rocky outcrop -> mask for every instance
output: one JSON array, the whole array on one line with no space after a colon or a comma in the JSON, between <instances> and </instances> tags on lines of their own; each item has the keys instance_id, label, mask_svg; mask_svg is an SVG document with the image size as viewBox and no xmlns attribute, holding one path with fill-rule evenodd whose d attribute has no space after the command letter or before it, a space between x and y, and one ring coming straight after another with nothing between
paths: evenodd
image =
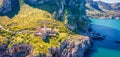
<instances>
[{"instance_id":1,"label":"rocky outcrop","mask_svg":"<svg viewBox=\"0 0 120 57\"><path fill-rule=\"evenodd\" d=\"M82 32L87 32L89 28L90 25L90 21L86 15L86 8L85 8L85 4L86 4L85 0L24 0L25 3L29 4L30 6L34 7L34 6L39 6L39 7L35 7L39 9L43 9L44 10L45 9L47 11L48 8L46 9L45 8L44 9L41 7L41 5L44 5L44 4L49 7L51 7L49 8L50 10L48 12L52 13L54 16L56 20L58 20L64 22L68 28L70 28L72 30L76 32L80 32L81 30ZM89 41L89 37L83 37L83 36L70 36L70 38L61 43L60 47L56 47L56 48L50 48L50 53L48 55L46 55L46 57L48 56L49 57L51 56L51 57L83 57L83 55L86 49L88 49L90 47L90 41ZM11 49L11 51L15 51L15 52L13 52L16 56L21 53L25 54L23 55L23 57L27 55L29 55L24 52L29 52L30 51L30 49L28 50L27 49L25 50L25 48L24 47L26 47L26 46L23 47L23 46L21 47L21 44L20 44L20 48L22 48L22 50L24 50L24 51L20 51L20 49L19 48L15 48L15 47L18 47L19 45L13 46L13 48ZM18 0L9 0L11 3L9 4L10 5L9 7L6 7L6 6L8 6L8 5L2 6L1 9L3 9L5 7L6 10L8 8L10 7L11 8L11 10L7 10L7 12L4 13L5 14L5 13L8 13L9 11L13 10L13 8L11 8L13 5L15 5L16 3L13 3L11 1L18 1ZM2 5L6 4L6 3L2 3ZM8 0L5 0L5 1L8 1ZM2 10L1 12L5 10ZM12 6L10 4L12 4ZM52 6L54 6L53 8ZM51 6L51 5L53 5ZM46 5L47 4L47 5ZM14 10L15 11L15 10ZM2 14L3 14L3 13ZM16 54L17 54L17 55ZM22 56L22 55L21 56Z\"/></svg>"},{"instance_id":2,"label":"rocky outcrop","mask_svg":"<svg viewBox=\"0 0 120 57\"><path fill-rule=\"evenodd\" d=\"M1 3L0 10L0 14L4 14L7 13L12 10L11 1L12 0L5 0L1 1L2 5Z\"/></svg>"},{"instance_id":3,"label":"rocky outcrop","mask_svg":"<svg viewBox=\"0 0 120 57\"><path fill-rule=\"evenodd\" d=\"M50 11L47 11L51 13L52 10L52 15L53 13L56 20L64 21L67 27L76 32L83 31L87 31L84 29L88 29L89 27L90 22L87 16L86 15L86 6L85 8L86 1L84 0L24 0L26 3L32 6L34 5L36 8L42 6L40 5L49 4L47 6L51 7L51 8ZM55 7L53 8L52 8L53 5ZM43 8L38 8L41 9ZM50 6L51 4L52 6ZM47 8L46 10L48 10Z\"/></svg>"},{"instance_id":4,"label":"rocky outcrop","mask_svg":"<svg viewBox=\"0 0 120 57\"><path fill-rule=\"evenodd\" d=\"M37 5L38 7L36 8L42 9L41 6L41 5L45 5L44 4L49 7L50 7L49 10L50 8L49 12L53 14L56 20L59 20L64 22L68 28L69 28L74 31L79 33L79 32L83 31L81 32L85 32L89 29L90 25L90 21L86 15L86 6L85 8L86 1L84 0L24 0L24 2L34 7L35 6ZM18 13L19 9L19 0L3 0L2 4L0 8L0 15L6 15L12 18L13 17ZM46 11L48 9L47 7ZM45 10L44 8L43 10Z\"/></svg>"},{"instance_id":5,"label":"rocky outcrop","mask_svg":"<svg viewBox=\"0 0 120 57\"><path fill-rule=\"evenodd\" d=\"M69 40L68 41L69 44L66 44L66 48L62 48L65 47L65 43L62 43L61 47L59 48L64 51L62 51L62 55L65 57L83 57L84 53L86 50L87 49L90 47L90 42L89 37L82 37L84 38L79 38L75 39L77 38L72 38Z\"/></svg>"},{"instance_id":6,"label":"rocky outcrop","mask_svg":"<svg viewBox=\"0 0 120 57\"><path fill-rule=\"evenodd\" d=\"M79 37L78 35L76 39L76 36L75 38L71 36L70 39L66 40L65 41L61 43L60 48L58 48L58 47L54 49L52 48L50 48L50 54L46 56L51 57L83 57L84 53L88 48L89 50L90 44L90 42L89 37L85 36L80 37L82 36Z\"/></svg>"},{"instance_id":7,"label":"rocky outcrop","mask_svg":"<svg viewBox=\"0 0 120 57\"><path fill-rule=\"evenodd\" d=\"M120 11L120 3L107 3L100 1L86 0L87 1L86 5L87 9L87 15L92 18L96 18L107 19L120 19L120 13L119 15Z\"/></svg>"},{"instance_id":8,"label":"rocky outcrop","mask_svg":"<svg viewBox=\"0 0 120 57\"><path fill-rule=\"evenodd\" d=\"M120 3L108 3L101 1L96 1L90 0L86 0L87 2L88 3L92 6L96 8L96 7L101 9L102 11L103 9L110 10L120 10Z\"/></svg>"},{"instance_id":9,"label":"rocky outcrop","mask_svg":"<svg viewBox=\"0 0 120 57\"><path fill-rule=\"evenodd\" d=\"M89 37L85 36L82 36L79 35L75 36L71 36L67 39L62 42L61 43L60 47L52 48L51 46L49 49L49 53L45 54L40 54L39 57L83 57L86 50L87 51L90 47L91 46ZM31 53L33 53L32 48L29 44L25 44L19 43L21 44L14 45L11 47L9 49L7 44L4 44L0 45L0 57L7 57L5 56L10 57L36 57Z\"/></svg>"},{"instance_id":10,"label":"rocky outcrop","mask_svg":"<svg viewBox=\"0 0 120 57\"><path fill-rule=\"evenodd\" d=\"M2 45L0 45L0 57L28 57L26 56L30 57L34 57L32 55L32 50L30 49L32 49L30 45L28 44L20 44L12 46L9 50L8 47L8 45L4 44Z\"/></svg>"},{"instance_id":11,"label":"rocky outcrop","mask_svg":"<svg viewBox=\"0 0 120 57\"><path fill-rule=\"evenodd\" d=\"M7 16L11 18L15 16L18 12L20 9L19 0L1 0L0 11L0 16Z\"/></svg>"},{"instance_id":12,"label":"rocky outcrop","mask_svg":"<svg viewBox=\"0 0 120 57\"><path fill-rule=\"evenodd\" d=\"M87 4L88 4L92 7L100 11L102 11L99 7L98 3L92 0L86 0ZM88 8L89 8L89 7L88 6Z\"/></svg>"}]
</instances>

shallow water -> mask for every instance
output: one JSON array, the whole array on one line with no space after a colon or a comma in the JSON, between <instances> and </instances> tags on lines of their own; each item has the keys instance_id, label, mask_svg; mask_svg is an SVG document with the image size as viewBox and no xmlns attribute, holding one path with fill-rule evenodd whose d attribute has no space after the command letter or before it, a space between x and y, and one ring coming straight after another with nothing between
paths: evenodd
<instances>
[{"instance_id":1,"label":"shallow water","mask_svg":"<svg viewBox=\"0 0 120 57\"><path fill-rule=\"evenodd\" d=\"M109 49L105 48L97 47L97 51L92 54L91 57L120 57L120 51L119 50Z\"/></svg>"},{"instance_id":2,"label":"shallow water","mask_svg":"<svg viewBox=\"0 0 120 57\"><path fill-rule=\"evenodd\" d=\"M91 19L92 23L91 22L93 30L101 34L101 35L105 35L105 40L103 41L94 41L94 50L92 53L91 51L89 55L88 53L86 57L120 57L120 44L117 44L113 41L120 40L120 20L115 20L111 19L113 20L109 20L95 19Z\"/></svg>"}]
</instances>

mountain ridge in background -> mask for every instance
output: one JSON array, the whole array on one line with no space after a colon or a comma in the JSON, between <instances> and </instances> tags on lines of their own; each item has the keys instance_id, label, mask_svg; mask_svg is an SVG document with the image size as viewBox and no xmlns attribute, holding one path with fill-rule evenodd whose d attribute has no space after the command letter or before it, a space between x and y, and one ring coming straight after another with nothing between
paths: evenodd
<instances>
[{"instance_id":1,"label":"mountain ridge in background","mask_svg":"<svg viewBox=\"0 0 120 57\"><path fill-rule=\"evenodd\" d=\"M94 18L102 18L115 19L119 19L120 17L120 2L116 3L108 3L101 1L100 1L86 0L87 13L89 17Z\"/></svg>"}]
</instances>

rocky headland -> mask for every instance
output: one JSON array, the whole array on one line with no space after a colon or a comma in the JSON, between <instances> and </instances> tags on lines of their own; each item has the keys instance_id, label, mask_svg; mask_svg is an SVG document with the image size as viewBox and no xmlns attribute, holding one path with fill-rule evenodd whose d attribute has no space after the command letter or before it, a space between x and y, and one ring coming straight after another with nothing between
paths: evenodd
<instances>
[{"instance_id":1,"label":"rocky headland","mask_svg":"<svg viewBox=\"0 0 120 57\"><path fill-rule=\"evenodd\" d=\"M53 57L83 57L86 50L90 48L90 46L91 46L89 37L85 36L70 36L70 38L61 43L60 47L59 48L55 47L57 48L52 48L48 49L50 50L50 53L46 56L50 57L48 56ZM74 38L73 39L73 37L74 37Z\"/></svg>"},{"instance_id":2,"label":"rocky headland","mask_svg":"<svg viewBox=\"0 0 120 57\"><path fill-rule=\"evenodd\" d=\"M39 57L83 57L86 50L87 51L90 47L91 46L89 37L85 36L81 36L77 35L79 36L69 36L71 37L66 40L62 42L61 43L60 47L52 48L51 46L49 49L49 53L45 54L40 54ZM0 56L5 57L5 56L12 57L12 56L17 57L36 57L34 56L33 56L32 51L32 47L28 44L20 44L12 46L10 49L7 49L8 45L1 45L0 48L0 53L1 55Z\"/></svg>"},{"instance_id":3,"label":"rocky headland","mask_svg":"<svg viewBox=\"0 0 120 57\"><path fill-rule=\"evenodd\" d=\"M58 21L60 21L64 23L67 28L68 28L75 33L78 34L77 36L73 35L74 36L69 36L69 38L62 42L61 43L59 47L53 48L52 47L49 49L49 53L47 54L42 54L37 57L45 57L43 56L50 57L83 57L85 51L90 48L90 38L88 37L87 36L90 36L88 34L90 27L90 21L88 17L86 15L86 6L85 8L86 1L84 0L24 0L25 3L30 6L35 8L40 9L47 11L52 14L53 14L55 19ZM0 51L1 55L0 56L5 57L3 56L16 57L34 57L34 55L30 55L33 53L31 53L32 51L32 47L28 44L22 44L14 45L11 47L10 47L7 45L1 44L3 45L0 45L1 50ZM6 14L12 11L15 11L14 6L15 8L16 3L18 3L19 5L19 0L15 3L12 3L16 1L17 0L3 0L2 4L0 8L0 14L2 14L6 16L6 15L9 16ZM47 9L41 6L45 4L46 4L51 8L46 7L48 8ZM84 36L79 35L82 34L86 34L86 36ZM2 50L2 48L3 48L6 47L6 49ZM12 50L13 51L12 53L8 50ZM25 49L25 48L29 48L30 49ZM5 52L3 55L2 52ZM14 17L13 15L12 17Z\"/></svg>"}]
</instances>

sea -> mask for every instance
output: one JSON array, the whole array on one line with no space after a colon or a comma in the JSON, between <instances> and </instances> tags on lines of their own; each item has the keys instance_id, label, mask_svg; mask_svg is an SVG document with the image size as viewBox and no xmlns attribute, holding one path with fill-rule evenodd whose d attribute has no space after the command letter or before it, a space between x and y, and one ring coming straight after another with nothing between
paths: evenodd
<instances>
[{"instance_id":1,"label":"sea","mask_svg":"<svg viewBox=\"0 0 120 57\"><path fill-rule=\"evenodd\" d=\"M88 54L85 54L85 57L120 57L120 42L119 44L115 42L117 41L120 41L120 20L110 19L104 19L94 18L89 20L91 20L92 29L97 32L100 33L100 34L105 36L105 39L100 41L101 40L97 40L93 41L94 43L93 48L92 46L93 51L88 52Z\"/></svg>"}]
</instances>

